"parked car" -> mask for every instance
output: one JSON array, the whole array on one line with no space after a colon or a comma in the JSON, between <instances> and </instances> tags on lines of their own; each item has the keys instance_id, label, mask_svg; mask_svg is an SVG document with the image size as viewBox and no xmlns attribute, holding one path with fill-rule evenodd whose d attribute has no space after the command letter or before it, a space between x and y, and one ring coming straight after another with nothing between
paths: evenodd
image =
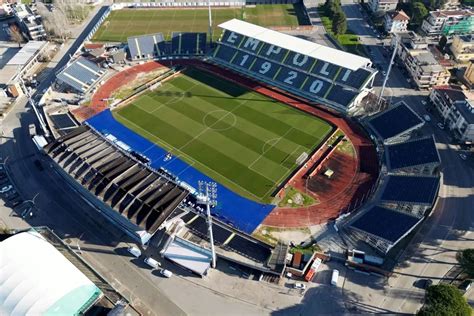
<instances>
[{"instance_id":1,"label":"parked car","mask_svg":"<svg viewBox=\"0 0 474 316\"><path fill-rule=\"evenodd\" d=\"M472 280L467 280L463 281L459 286L459 289L465 293L470 289L472 284Z\"/></svg>"},{"instance_id":2,"label":"parked car","mask_svg":"<svg viewBox=\"0 0 474 316\"><path fill-rule=\"evenodd\" d=\"M306 289L306 285L302 283L295 283L294 286L295 289L302 289L302 290Z\"/></svg>"},{"instance_id":3,"label":"parked car","mask_svg":"<svg viewBox=\"0 0 474 316\"><path fill-rule=\"evenodd\" d=\"M5 186L0 189L0 193L6 193L12 189L13 189L13 186L12 185L8 185L6 186Z\"/></svg>"},{"instance_id":4,"label":"parked car","mask_svg":"<svg viewBox=\"0 0 474 316\"><path fill-rule=\"evenodd\" d=\"M141 256L141 250L136 247L132 246L132 247L127 248L127 251L135 257L137 258Z\"/></svg>"},{"instance_id":5,"label":"parked car","mask_svg":"<svg viewBox=\"0 0 474 316\"><path fill-rule=\"evenodd\" d=\"M161 269L159 272L161 275L167 278L171 278L173 274L171 271L165 269Z\"/></svg>"},{"instance_id":6,"label":"parked car","mask_svg":"<svg viewBox=\"0 0 474 316\"><path fill-rule=\"evenodd\" d=\"M145 263L149 266L155 269L157 269L161 264L157 261L154 259L150 257L146 257L144 260Z\"/></svg>"},{"instance_id":7,"label":"parked car","mask_svg":"<svg viewBox=\"0 0 474 316\"><path fill-rule=\"evenodd\" d=\"M459 156L462 160L467 160L467 155L463 153L460 153Z\"/></svg>"},{"instance_id":8,"label":"parked car","mask_svg":"<svg viewBox=\"0 0 474 316\"><path fill-rule=\"evenodd\" d=\"M426 114L427 115L423 115L423 117L426 122L430 122L431 121L431 117L430 116Z\"/></svg>"},{"instance_id":9,"label":"parked car","mask_svg":"<svg viewBox=\"0 0 474 316\"><path fill-rule=\"evenodd\" d=\"M427 105L427 101L425 100L423 100L421 101L422 105L426 105L425 106Z\"/></svg>"}]
</instances>

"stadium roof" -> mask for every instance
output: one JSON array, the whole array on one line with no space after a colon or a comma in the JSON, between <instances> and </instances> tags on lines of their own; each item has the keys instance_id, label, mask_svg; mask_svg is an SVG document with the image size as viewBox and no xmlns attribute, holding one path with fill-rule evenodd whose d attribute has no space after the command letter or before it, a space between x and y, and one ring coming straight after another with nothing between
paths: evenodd
<instances>
[{"instance_id":1,"label":"stadium roof","mask_svg":"<svg viewBox=\"0 0 474 316\"><path fill-rule=\"evenodd\" d=\"M0 272L0 315L45 315L49 314L62 315L80 315L92 306L102 294L98 287L92 282L69 261L52 245L36 232L31 231L19 233L8 238L0 243Z\"/></svg>"},{"instance_id":2,"label":"stadium roof","mask_svg":"<svg viewBox=\"0 0 474 316\"><path fill-rule=\"evenodd\" d=\"M385 140L398 136L403 133L415 128L423 125L424 121L403 102L400 102L399 104L369 119L369 124L377 135L381 138Z\"/></svg>"},{"instance_id":3,"label":"stadium roof","mask_svg":"<svg viewBox=\"0 0 474 316\"><path fill-rule=\"evenodd\" d=\"M391 175L387 177L386 183L381 198L382 201L397 202L401 202L432 205L434 202L438 191L439 183L439 177L409 176L405 176Z\"/></svg>"},{"instance_id":4,"label":"stadium roof","mask_svg":"<svg viewBox=\"0 0 474 316\"><path fill-rule=\"evenodd\" d=\"M218 25L218 26L224 29L257 39L261 41L281 47L286 49L337 65L354 71L367 65L371 64L370 59L325 46L272 30L246 22L237 19L233 19Z\"/></svg>"},{"instance_id":5,"label":"stadium roof","mask_svg":"<svg viewBox=\"0 0 474 316\"><path fill-rule=\"evenodd\" d=\"M162 55L165 53L164 38L162 33L156 33L152 34L149 34L137 36L127 37L128 48L132 59L138 56L147 58Z\"/></svg>"},{"instance_id":6,"label":"stadium roof","mask_svg":"<svg viewBox=\"0 0 474 316\"><path fill-rule=\"evenodd\" d=\"M433 136L425 138L419 139L386 146L387 158L387 163L390 170L401 169L403 168L429 164L440 164L440 159Z\"/></svg>"},{"instance_id":7,"label":"stadium roof","mask_svg":"<svg viewBox=\"0 0 474 316\"><path fill-rule=\"evenodd\" d=\"M205 275L209 269L212 258L212 254L210 250L204 248L185 240L178 237L175 238L168 246L164 252L163 255L170 260L200 275Z\"/></svg>"},{"instance_id":8,"label":"stadium roof","mask_svg":"<svg viewBox=\"0 0 474 316\"><path fill-rule=\"evenodd\" d=\"M412 230L422 219L389 209L378 206L373 206L365 213L351 224L352 227L388 241L393 244L397 243L402 238Z\"/></svg>"},{"instance_id":9,"label":"stadium roof","mask_svg":"<svg viewBox=\"0 0 474 316\"><path fill-rule=\"evenodd\" d=\"M104 73L102 69L96 64L83 57L80 57L65 67L57 76L58 79L65 83L73 88L78 91L83 92L87 91Z\"/></svg>"}]
</instances>

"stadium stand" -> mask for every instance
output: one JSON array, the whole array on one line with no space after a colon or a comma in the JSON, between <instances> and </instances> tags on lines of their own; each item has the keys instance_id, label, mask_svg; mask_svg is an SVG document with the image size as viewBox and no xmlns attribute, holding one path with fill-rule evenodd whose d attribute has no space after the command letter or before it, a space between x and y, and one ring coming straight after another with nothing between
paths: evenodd
<instances>
[{"instance_id":1,"label":"stadium stand","mask_svg":"<svg viewBox=\"0 0 474 316\"><path fill-rule=\"evenodd\" d=\"M380 251L386 253L404 237L412 231L424 218L419 218L400 212L378 206L373 206L353 221L350 225L350 227L359 238L366 241L370 245Z\"/></svg>"},{"instance_id":2,"label":"stadium stand","mask_svg":"<svg viewBox=\"0 0 474 316\"><path fill-rule=\"evenodd\" d=\"M256 78L270 85L275 86L315 102L320 102L338 110L347 111L351 109L363 95L373 80L376 71L370 67L371 63L369 59L341 51L271 30L236 19L232 19L219 25L224 31L218 44L212 55L212 60L218 64L236 71Z\"/></svg>"},{"instance_id":3,"label":"stadium stand","mask_svg":"<svg viewBox=\"0 0 474 316\"><path fill-rule=\"evenodd\" d=\"M426 214L427 210L431 208L436 199L439 188L440 181L439 177L426 176L394 175L389 175L384 180L381 190L380 202L383 206L401 211L417 217L422 217Z\"/></svg>"},{"instance_id":4,"label":"stadium stand","mask_svg":"<svg viewBox=\"0 0 474 316\"><path fill-rule=\"evenodd\" d=\"M83 93L89 90L106 72L96 64L90 61L83 57L78 58L64 68L57 76L58 83L61 85L64 84L68 86L77 92Z\"/></svg>"},{"instance_id":5,"label":"stadium stand","mask_svg":"<svg viewBox=\"0 0 474 316\"><path fill-rule=\"evenodd\" d=\"M403 102L399 102L393 107L383 112L373 116L368 119L368 125L380 139L382 139L385 144L396 142L404 141L408 139L411 132L419 128L424 125L424 121L412 110Z\"/></svg>"},{"instance_id":6,"label":"stadium stand","mask_svg":"<svg viewBox=\"0 0 474 316\"><path fill-rule=\"evenodd\" d=\"M422 138L400 143L392 144L385 146L386 154L387 166L390 171L398 173L410 173L433 174L440 163L440 158L433 136Z\"/></svg>"},{"instance_id":7,"label":"stadium stand","mask_svg":"<svg viewBox=\"0 0 474 316\"><path fill-rule=\"evenodd\" d=\"M175 32L172 34L171 45L171 51L172 55L203 55L206 51L206 33L189 33Z\"/></svg>"},{"instance_id":8,"label":"stadium stand","mask_svg":"<svg viewBox=\"0 0 474 316\"><path fill-rule=\"evenodd\" d=\"M167 51L166 43L162 33L151 34L138 36L129 37L127 40L129 53L132 60L140 60L151 59L166 55Z\"/></svg>"},{"instance_id":9,"label":"stadium stand","mask_svg":"<svg viewBox=\"0 0 474 316\"><path fill-rule=\"evenodd\" d=\"M70 133L57 139L46 146L45 151L61 168L65 172L86 190L103 202L106 215L122 228L135 237L143 230L151 236L189 193L162 175L135 160L127 151L123 144L113 143L85 125L75 129Z\"/></svg>"}]
</instances>

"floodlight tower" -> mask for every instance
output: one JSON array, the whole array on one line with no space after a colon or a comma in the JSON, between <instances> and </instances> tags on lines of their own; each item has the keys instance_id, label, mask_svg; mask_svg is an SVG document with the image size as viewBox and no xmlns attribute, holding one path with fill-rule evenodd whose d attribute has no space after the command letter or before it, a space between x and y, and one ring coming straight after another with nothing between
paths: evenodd
<instances>
[{"instance_id":1,"label":"floodlight tower","mask_svg":"<svg viewBox=\"0 0 474 316\"><path fill-rule=\"evenodd\" d=\"M216 257L213 238L212 223L212 219L210 210L212 205L212 207L216 206L217 202L217 184L214 182L198 181L199 189L199 195L198 202L206 205L206 211L209 237L211 246L212 260L212 267L215 268L216 266Z\"/></svg>"},{"instance_id":2,"label":"floodlight tower","mask_svg":"<svg viewBox=\"0 0 474 316\"><path fill-rule=\"evenodd\" d=\"M210 0L208 0L208 10L209 26L208 25L209 29L210 42L212 45L212 34L213 36L212 27L212 21L211 4Z\"/></svg>"},{"instance_id":3,"label":"floodlight tower","mask_svg":"<svg viewBox=\"0 0 474 316\"><path fill-rule=\"evenodd\" d=\"M383 95L392 67L397 52L398 46L398 38L395 34L395 43L393 53L391 57L388 69L384 79L380 94L378 101L378 110L379 112L382 104L382 99Z\"/></svg>"}]
</instances>

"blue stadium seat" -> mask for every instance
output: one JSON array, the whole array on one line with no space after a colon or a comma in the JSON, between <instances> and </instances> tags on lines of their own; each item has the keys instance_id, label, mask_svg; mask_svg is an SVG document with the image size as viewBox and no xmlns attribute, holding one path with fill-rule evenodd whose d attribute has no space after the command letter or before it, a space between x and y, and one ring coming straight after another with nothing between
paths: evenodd
<instances>
[{"instance_id":1,"label":"blue stadium seat","mask_svg":"<svg viewBox=\"0 0 474 316\"><path fill-rule=\"evenodd\" d=\"M348 89L338 85L333 85L333 87L326 97L329 100L337 103L345 107L347 107L358 94L358 92L353 90Z\"/></svg>"},{"instance_id":2,"label":"blue stadium seat","mask_svg":"<svg viewBox=\"0 0 474 316\"><path fill-rule=\"evenodd\" d=\"M233 32L225 31L222 37L221 42L232 46L239 47L239 46L242 41L244 37L243 35Z\"/></svg>"},{"instance_id":3,"label":"blue stadium seat","mask_svg":"<svg viewBox=\"0 0 474 316\"><path fill-rule=\"evenodd\" d=\"M252 71L260 75L262 75L272 80L278 70L281 66L277 64L261 58L256 58L256 60L251 68Z\"/></svg>"},{"instance_id":4,"label":"blue stadium seat","mask_svg":"<svg viewBox=\"0 0 474 316\"><path fill-rule=\"evenodd\" d=\"M338 75L336 79L336 82L344 84L352 87L358 89L360 89L367 79L370 77L371 73L367 70L363 69L359 69L355 71L352 71L348 69L342 69Z\"/></svg>"},{"instance_id":5,"label":"blue stadium seat","mask_svg":"<svg viewBox=\"0 0 474 316\"><path fill-rule=\"evenodd\" d=\"M303 86L302 90L311 95L314 95L320 98L323 98L331 86L329 82L312 76L308 76L308 78Z\"/></svg>"},{"instance_id":6,"label":"blue stadium seat","mask_svg":"<svg viewBox=\"0 0 474 316\"><path fill-rule=\"evenodd\" d=\"M319 60L318 60L315 65L311 71L312 73L321 77L327 78L333 81L338 73L338 71L342 68L338 66L330 63Z\"/></svg>"},{"instance_id":7,"label":"blue stadium seat","mask_svg":"<svg viewBox=\"0 0 474 316\"><path fill-rule=\"evenodd\" d=\"M174 32L172 35L171 45L172 55L190 55L203 54L205 49L206 41L206 33L192 33L184 32L186 33L178 32Z\"/></svg>"},{"instance_id":8,"label":"blue stadium seat","mask_svg":"<svg viewBox=\"0 0 474 316\"><path fill-rule=\"evenodd\" d=\"M282 66L280 71L276 77L275 79L280 82L295 89L299 90L304 82L305 80L308 76L301 72Z\"/></svg>"},{"instance_id":9,"label":"blue stadium seat","mask_svg":"<svg viewBox=\"0 0 474 316\"><path fill-rule=\"evenodd\" d=\"M237 52L235 48L229 47L225 45L220 44L216 50L215 55L214 57L228 63L232 60L236 53Z\"/></svg>"},{"instance_id":10,"label":"blue stadium seat","mask_svg":"<svg viewBox=\"0 0 474 316\"><path fill-rule=\"evenodd\" d=\"M246 37L245 37L240 45L240 49L251 52L255 54L257 54L261 48L264 44L265 43L252 38Z\"/></svg>"},{"instance_id":11,"label":"blue stadium seat","mask_svg":"<svg viewBox=\"0 0 474 316\"><path fill-rule=\"evenodd\" d=\"M257 57L248 53L240 51L239 50L232 61L232 65L233 64L244 69L246 69L248 70L253 63L254 61Z\"/></svg>"},{"instance_id":12,"label":"blue stadium seat","mask_svg":"<svg viewBox=\"0 0 474 316\"><path fill-rule=\"evenodd\" d=\"M265 43L259 53L259 56L264 58L266 59L273 60L278 62L282 62L285 58L289 51L280 47L273 45Z\"/></svg>"},{"instance_id":13,"label":"blue stadium seat","mask_svg":"<svg viewBox=\"0 0 474 316\"><path fill-rule=\"evenodd\" d=\"M302 70L306 72L310 70L315 61L315 59L311 57L293 52L290 51L290 52L287 56L284 61L285 64Z\"/></svg>"}]
</instances>

